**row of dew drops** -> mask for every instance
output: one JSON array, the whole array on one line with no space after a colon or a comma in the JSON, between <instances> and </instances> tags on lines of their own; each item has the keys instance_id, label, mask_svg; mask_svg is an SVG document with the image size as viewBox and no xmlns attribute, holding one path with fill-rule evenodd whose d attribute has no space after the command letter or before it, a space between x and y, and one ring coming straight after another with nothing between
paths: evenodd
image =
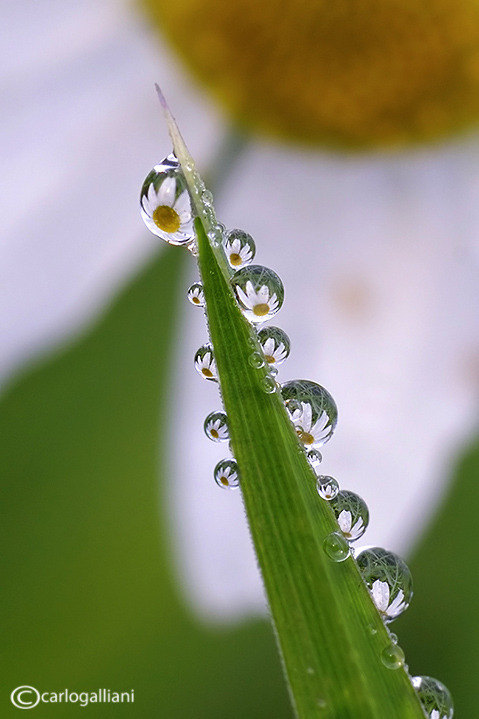
<instances>
[{"instance_id":1,"label":"row of dew drops","mask_svg":"<svg viewBox=\"0 0 479 719\"><path fill-rule=\"evenodd\" d=\"M317 493L322 500L328 502L337 520L339 529L325 538L323 548L330 559L338 563L354 556L372 598L383 620L389 624L408 608L413 594L411 573L404 561L394 553L378 547L367 548L356 553L351 545L364 535L369 521L368 507L362 498L353 492L341 489L336 478L319 473L322 457L318 449L332 437L337 421L337 409L333 398L325 388L310 380L294 380L279 384L276 379L278 368L290 355L290 340L282 329L276 326L260 327L263 323L275 316L283 304L284 290L281 279L271 269L253 263L256 249L253 239L247 232L236 229L229 231L216 221L210 192L202 185L203 208L212 228L208 233L213 246L222 247L228 265L231 285L239 307L252 326L250 364L261 372L261 388L267 393L279 392L306 456L316 476ZM196 255L196 239L193 226L194 216L185 178L176 157L171 154L148 174L141 191L140 202L142 219L153 233L170 244L185 246ZM453 719L453 701L448 689L438 680L424 675L411 678L427 717L431 719ZM215 466L214 480L222 489L237 489L240 483L240 472L235 459L226 457ZM223 410L215 410L206 417L204 427L205 435L214 442L229 442L228 418ZM205 380L218 381L212 344L206 343L197 350L194 359L196 369ZM388 669L406 668L404 652L398 644L396 635L389 631L390 643L382 652L381 660ZM204 308L205 302L202 283L195 281L188 290L187 297L193 305Z\"/></svg>"}]
</instances>

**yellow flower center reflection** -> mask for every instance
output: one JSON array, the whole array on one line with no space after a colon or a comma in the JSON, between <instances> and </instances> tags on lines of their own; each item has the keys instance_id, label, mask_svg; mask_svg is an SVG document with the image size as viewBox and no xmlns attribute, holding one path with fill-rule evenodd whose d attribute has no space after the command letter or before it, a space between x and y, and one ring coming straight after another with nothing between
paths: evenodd
<instances>
[{"instance_id":1,"label":"yellow flower center reflection","mask_svg":"<svg viewBox=\"0 0 479 719\"><path fill-rule=\"evenodd\" d=\"M181 223L178 213L171 207L166 205L161 205L155 209L153 213L153 219L156 225L163 231L170 233L174 233L179 230Z\"/></svg>"},{"instance_id":2,"label":"yellow flower center reflection","mask_svg":"<svg viewBox=\"0 0 479 719\"><path fill-rule=\"evenodd\" d=\"M261 303L254 306L252 312L257 316L264 316L268 314L270 310L270 308L268 304L264 303Z\"/></svg>"},{"instance_id":3,"label":"yellow flower center reflection","mask_svg":"<svg viewBox=\"0 0 479 719\"><path fill-rule=\"evenodd\" d=\"M237 266L242 264L242 260L241 256L237 253L231 253L229 257L230 262L232 266Z\"/></svg>"}]
</instances>

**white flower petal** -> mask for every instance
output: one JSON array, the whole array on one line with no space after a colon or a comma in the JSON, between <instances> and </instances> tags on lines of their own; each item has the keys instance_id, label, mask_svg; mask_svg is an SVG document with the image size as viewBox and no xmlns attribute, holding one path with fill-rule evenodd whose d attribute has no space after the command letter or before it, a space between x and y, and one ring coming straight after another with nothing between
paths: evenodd
<instances>
[{"instance_id":1,"label":"white flower petal","mask_svg":"<svg viewBox=\"0 0 479 719\"><path fill-rule=\"evenodd\" d=\"M170 176L165 178L160 186L158 190L157 196L158 200L158 206L163 205L173 207L174 205L176 189L176 180L174 176Z\"/></svg>"},{"instance_id":2,"label":"white flower petal","mask_svg":"<svg viewBox=\"0 0 479 719\"><path fill-rule=\"evenodd\" d=\"M378 579L373 583L371 590L372 597L375 604L378 610L385 613L388 607L390 594L390 590L389 586L387 582L383 582Z\"/></svg>"}]
</instances>

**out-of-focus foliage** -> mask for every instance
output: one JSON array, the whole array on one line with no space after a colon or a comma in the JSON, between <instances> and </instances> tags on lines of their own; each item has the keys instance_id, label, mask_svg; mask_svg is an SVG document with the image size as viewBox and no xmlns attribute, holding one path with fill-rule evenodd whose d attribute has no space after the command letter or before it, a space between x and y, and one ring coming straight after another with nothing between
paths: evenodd
<instances>
[{"instance_id":1,"label":"out-of-focus foliage","mask_svg":"<svg viewBox=\"0 0 479 719\"><path fill-rule=\"evenodd\" d=\"M218 98L237 121L262 131L295 140L347 147L394 146L438 137L464 129L476 123L479 117L479 5L473 0L404 0L393 2L387 0L243 0L227 3L220 0L140 0L149 13L165 33L193 72Z\"/></svg>"},{"instance_id":2,"label":"out-of-focus foliage","mask_svg":"<svg viewBox=\"0 0 479 719\"><path fill-rule=\"evenodd\" d=\"M271 631L266 622L258 621L225 630L202 627L185 608L174 580L168 522L163 503L164 474L158 486L158 460L164 473L169 405L173 400L170 388L170 370L177 317L176 306L187 252L166 251L129 286L93 330L67 350L19 378L6 393L0 405L0 464L3 483L1 537L3 564L1 616L3 621L2 716L17 716L18 712L8 701L11 690L26 683L44 691L135 690L135 705L91 704L86 710L91 717L119 716L193 718L285 718L291 715ZM46 705L35 707L35 717L68 716L78 713L78 705Z\"/></svg>"},{"instance_id":3,"label":"out-of-focus foliage","mask_svg":"<svg viewBox=\"0 0 479 719\"><path fill-rule=\"evenodd\" d=\"M444 681L454 696L457 717L475 717L478 711L477 677L479 673L479 583L478 556L479 552L477 510L479 503L479 443L476 439L461 459L455 479L436 516L409 562L415 580L415 595L410 610L398 623L398 632L413 674L429 674Z\"/></svg>"}]
</instances>

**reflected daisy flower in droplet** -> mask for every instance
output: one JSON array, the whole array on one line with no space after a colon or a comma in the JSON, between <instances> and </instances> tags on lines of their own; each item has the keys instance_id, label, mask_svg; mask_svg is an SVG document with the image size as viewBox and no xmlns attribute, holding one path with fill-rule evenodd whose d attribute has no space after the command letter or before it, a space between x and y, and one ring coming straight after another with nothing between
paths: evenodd
<instances>
[{"instance_id":1,"label":"reflected daisy flower in droplet","mask_svg":"<svg viewBox=\"0 0 479 719\"><path fill-rule=\"evenodd\" d=\"M256 321L261 321L267 319L267 316L277 311L279 303L276 294L271 292L267 285L263 285L257 290L255 290L253 283L248 280L244 291L239 287L237 287L238 297L243 305L251 311Z\"/></svg>"},{"instance_id":2,"label":"reflected daisy flower in droplet","mask_svg":"<svg viewBox=\"0 0 479 719\"><path fill-rule=\"evenodd\" d=\"M187 295L188 299L193 305L198 306L204 306L205 302L204 297L203 285L199 281L191 285L188 290Z\"/></svg>"},{"instance_id":3,"label":"reflected daisy flower in droplet","mask_svg":"<svg viewBox=\"0 0 479 719\"><path fill-rule=\"evenodd\" d=\"M237 463L234 459L227 459L219 461L215 468L214 473L215 482L223 489L236 489L239 485L239 475Z\"/></svg>"},{"instance_id":4,"label":"reflected daisy flower in droplet","mask_svg":"<svg viewBox=\"0 0 479 719\"><path fill-rule=\"evenodd\" d=\"M405 599L404 593L400 588L395 598L390 603L390 587L388 583L377 579L372 585L371 590L371 594L374 602L379 612L387 618L392 619L400 615L406 609L408 605Z\"/></svg>"},{"instance_id":5,"label":"reflected daisy flower in droplet","mask_svg":"<svg viewBox=\"0 0 479 719\"><path fill-rule=\"evenodd\" d=\"M223 248L229 263L232 267L239 268L251 263L254 258L256 249L253 239L249 234L242 230L232 230L227 235L224 241Z\"/></svg>"},{"instance_id":6,"label":"reflected daisy flower in droplet","mask_svg":"<svg viewBox=\"0 0 479 719\"><path fill-rule=\"evenodd\" d=\"M199 374L206 379L216 381L217 377L216 365L214 359L213 350L210 344L205 344L197 350L194 360L195 367Z\"/></svg>"},{"instance_id":7,"label":"reflected daisy flower in droplet","mask_svg":"<svg viewBox=\"0 0 479 719\"><path fill-rule=\"evenodd\" d=\"M342 510L337 518L338 523L343 534L348 540L353 541L361 537L364 532L364 522L362 518L358 518L356 522L352 525L352 513L348 510Z\"/></svg>"},{"instance_id":8,"label":"reflected daisy flower in droplet","mask_svg":"<svg viewBox=\"0 0 479 719\"><path fill-rule=\"evenodd\" d=\"M312 409L310 404L301 402L301 409L296 408L291 415L292 420L299 438L302 443L307 447L323 443L324 439L328 437L331 432L330 419L326 412L321 413L316 422L312 422Z\"/></svg>"},{"instance_id":9,"label":"reflected daisy flower in droplet","mask_svg":"<svg viewBox=\"0 0 479 719\"><path fill-rule=\"evenodd\" d=\"M204 424L204 431L208 438L216 442L223 442L229 440L229 434L227 416L223 411L217 411L209 414L206 418Z\"/></svg>"},{"instance_id":10,"label":"reflected daisy flower in droplet","mask_svg":"<svg viewBox=\"0 0 479 719\"><path fill-rule=\"evenodd\" d=\"M146 178L142 191L140 200L143 219L148 228L157 236L171 244L180 245L190 244L195 238L191 203L188 191L173 170L166 174L164 169L166 161L160 165L155 167Z\"/></svg>"},{"instance_id":11,"label":"reflected daisy flower in droplet","mask_svg":"<svg viewBox=\"0 0 479 719\"><path fill-rule=\"evenodd\" d=\"M255 324L268 320L281 308L284 297L284 288L280 277L272 270L266 267L258 265L249 265L238 270L234 275L231 280L239 304L245 317Z\"/></svg>"},{"instance_id":12,"label":"reflected daisy flower in droplet","mask_svg":"<svg viewBox=\"0 0 479 719\"><path fill-rule=\"evenodd\" d=\"M268 363L272 364L273 363L279 364L287 358L288 354L286 349L283 343L276 344L274 338L270 336L265 342L262 346L265 357Z\"/></svg>"}]
</instances>

